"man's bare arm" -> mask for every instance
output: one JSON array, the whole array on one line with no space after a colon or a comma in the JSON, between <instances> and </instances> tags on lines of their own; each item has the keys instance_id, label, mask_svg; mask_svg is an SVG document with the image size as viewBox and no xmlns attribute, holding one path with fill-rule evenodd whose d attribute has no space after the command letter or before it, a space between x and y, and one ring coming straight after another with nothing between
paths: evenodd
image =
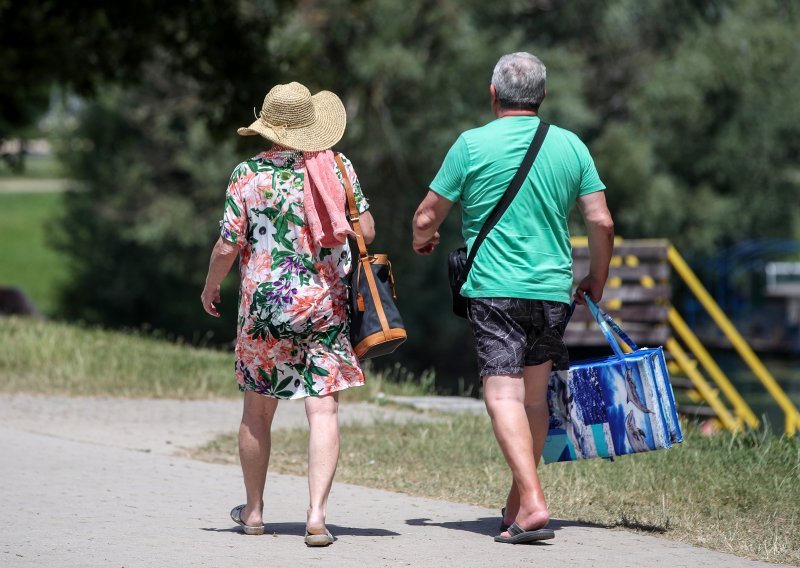
<instances>
[{"instance_id":1,"label":"man's bare arm","mask_svg":"<svg viewBox=\"0 0 800 568\"><path fill-rule=\"evenodd\" d=\"M430 254L439 242L439 236L438 229L452 207L453 202L430 190L415 213L412 224L413 240L412 245L417 254Z\"/></svg>"},{"instance_id":2,"label":"man's bare arm","mask_svg":"<svg viewBox=\"0 0 800 568\"><path fill-rule=\"evenodd\" d=\"M577 198L578 204L584 219L587 231L590 254L590 262L589 273L578 285L575 295L576 302L585 304L584 294L588 292L595 302L600 301L608 275L610 260L613 252L614 234L614 226L612 218L607 206L604 191L598 191Z\"/></svg>"}]
</instances>

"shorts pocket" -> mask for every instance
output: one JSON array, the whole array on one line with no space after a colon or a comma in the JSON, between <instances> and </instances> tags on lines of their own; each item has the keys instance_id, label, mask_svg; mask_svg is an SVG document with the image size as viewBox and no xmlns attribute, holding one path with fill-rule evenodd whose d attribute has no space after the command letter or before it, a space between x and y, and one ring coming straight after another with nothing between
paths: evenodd
<instances>
[{"instance_id":1,"label":"shorts pocket","mask_svg":"<svg viewBox=\"0 0 800 568\"><path fill-rule=\"evenodd\" d=\"M566 325L566 319L569 307L566 303L546 301L543 304L543 310L546 322L548 327L559 330L562 334Z\"/></svg>"}]
</instances>

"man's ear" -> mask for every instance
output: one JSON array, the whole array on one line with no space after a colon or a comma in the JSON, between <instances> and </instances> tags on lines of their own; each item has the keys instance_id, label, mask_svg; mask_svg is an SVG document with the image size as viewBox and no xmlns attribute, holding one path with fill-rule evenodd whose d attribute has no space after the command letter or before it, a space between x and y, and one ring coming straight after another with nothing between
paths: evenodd
<instances>
[{"instance_id":1,"label":"man's ear","mask_svg":"<svg viewBox=\"0 0 800 568\"><path fill-rule=\"evenodd\" d=\"M545 88L542 99L543 101L547 96L547 91Z\"/></svg>"},{"instance_id":2,"label":"man's ear","mask_svg":"<svg viewBox=\"0 0 800 568\"><path fill-rule=\"evenodd\" d=\"M492 104L496 103L497 101L497 97L496 90L493 84L490 84L490 88L491 100Z\"/></svg>"}]
</instances>

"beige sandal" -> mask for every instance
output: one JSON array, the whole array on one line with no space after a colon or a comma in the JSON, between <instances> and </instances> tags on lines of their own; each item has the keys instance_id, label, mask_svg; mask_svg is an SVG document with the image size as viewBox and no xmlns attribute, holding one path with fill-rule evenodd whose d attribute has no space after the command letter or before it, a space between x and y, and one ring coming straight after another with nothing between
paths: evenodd
<instances>
[{"instance_id":1,"label":"beige sandal","mask_svg":"<svg viewBox=\"0 0 800 568\"><path fill-rule=\"evenodd\" d=\"M311 534L307 526L305 536L305 542L307 546L327 546L333 543L335 539L328 529L324 528L325 534Z\"/></svg>"},{"instance_id":2,"label":"beige sandal","mask_svg":"<svg viewBox=\"0 0 800 568\"><path fill-rule=\"evenodd\" d=\"M247 504L242 504L232 509L230 515L232 520L243 528L243 532L248 535L263 535L265 531L263 524L260 526L253 526L245 524L241 519L241 515Z\"/></svg>"}]
</instances>

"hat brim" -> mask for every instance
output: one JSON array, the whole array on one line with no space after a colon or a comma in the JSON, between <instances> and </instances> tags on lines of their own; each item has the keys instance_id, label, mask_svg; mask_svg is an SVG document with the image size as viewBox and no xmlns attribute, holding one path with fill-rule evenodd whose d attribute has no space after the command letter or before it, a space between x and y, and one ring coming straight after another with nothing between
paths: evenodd
<instances>
[{"instance_id":1,"label":"hat brim","mask_svg":"<svg viewBox=\"0 0 800 568\"><path fill-rule=\"evenodd\" d=\"M260 118L247 127L237 129L238 134L244 136L259 135L275 143L285 147L301 151L310 152L327 150L335 145L343 136L346 125L346 112L343 104L337 95L328 91L321 91L311 97L316 119L310 126L293 128L289 127L272 129Z\"/></svg>"}]
</instances>

